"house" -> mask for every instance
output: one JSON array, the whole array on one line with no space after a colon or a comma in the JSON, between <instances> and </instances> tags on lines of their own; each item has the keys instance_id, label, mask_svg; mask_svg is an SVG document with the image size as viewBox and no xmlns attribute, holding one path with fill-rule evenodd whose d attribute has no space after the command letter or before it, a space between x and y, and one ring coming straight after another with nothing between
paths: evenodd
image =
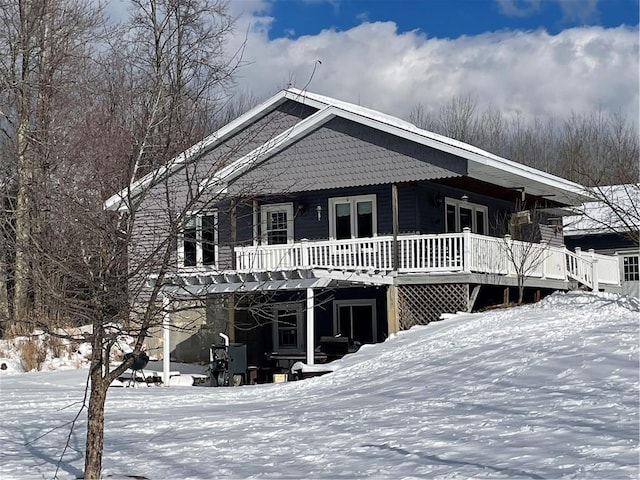
<instances>
[{"instance_id":1,"label":"house","mask_svg":"<svg viewBox=\"0 0 640 480\"><path fill-rule=\"evenodd\" d=\"M622 293L640 298L640 254L639 250L640 228L640 184L625 184L618 185L594 187L591 194L599 200L586 203L579 208L580 215L567 216L563 218L564 225L563 230L566 246L571 249L591 250L601 254L618 256Z\"/></svg>"},{"instance_id":2,"label":"house","mask_svg":"<svg viewBox=\"0 0 640 480\"><path fill-rule=\"evenodd\" d=\"M619 287L616 258L571 253L562 246L521 241L506 235L510 225L530 224L533 209L545 218L590 199L580 185L497 156L470 145L423 130L407 122L373 110L309 92L287 88L265 101L168 163L106 201L106 209L137 212L137 227L129 253L130 268L135 269L140 283L129 288L138 290L161 281L165 302L177 300L198 308L165 315L173 327L197 322L201 329L196 335L177 332L164 338L165 357L187 360L195 353L206 358L208 347L222 332L234 343L246 345L249 366L263 367L278 354L290 361L300 358L314 364L320 339L340 335L361 343L378 343L394 332L439 319L443 312L465 311L510 301L521 281L528 299L577 284L594 289ZM150 257L171 236L175 248L161 276L155 266L138 260ZM186 210L190 213L182 217L175 212Z\"/></svg>"}]
</instances>

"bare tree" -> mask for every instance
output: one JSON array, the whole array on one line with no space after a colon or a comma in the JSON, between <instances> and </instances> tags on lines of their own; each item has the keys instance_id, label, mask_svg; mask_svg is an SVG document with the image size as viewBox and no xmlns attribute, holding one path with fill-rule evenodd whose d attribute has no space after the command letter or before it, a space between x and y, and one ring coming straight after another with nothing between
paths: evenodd
<instances>
[{"instance_id":1,"label":"bare tree","mask_svg":"<svg viewBox=\"0 0 640 480\"><path fill-rule=\"evenodd\" d=\"M497 221L498 225L504 225L505 220L509 227L509 233L502 238L501 248L509 262L508 269L514 273L517 279L518 297L518 305L524 302L525 280L537 273L542 274L541 270L549 254L549 247L552 239L543 235L544 229L553 227L544 225L545 217L535 203L528 209L524 201L517 201L515 212Z\"/></svg>"},{"instance_id":2,"label":"bare tree","mask_svg":"<svg viewBox=\"0 0 640 480\"><path fill-rule=\"evenodd\" d=\"M11 244L11 267L6 269L6 274L12 273L1 288L7 293L10 315L13 328L22 328L32 316L35 309L44 309L44 302L34 277L34 266L39 259L30 252L33 244L46 242L46 198L59 157L53 146L62 143L69 126L66 120L73 117L68 115L69 100L76 88L76 79L90 53L90 46L96 37L96 29L100 16L93 6L70 0L1 0L0 5L0 130L3 136L2 149L9 167L2 172L3 202L3 240Z\"/></svg>"},{"instance_id":3,"label":"bare tree","mask_svg":"<svg viewBox=\"0 0 640 480\"><path fill-rule=\"evenodd\" d=\"M132 359L141 352L150 331L162 322L160 294L164 279L174 266L176 240L193 213L209 209L216 200L214 195L204 201L199 186L203 179L213 175L214 169L220 167L219 161L210 162L206 168L191 160L201 153L193 150L185 162L180 186L168 178L154 178L134 197L132 190L140 178L200 139L212 115L226 96L238 59L224 57L224 42L232 26L225 2L216 0L194 0L179 2L167 0L132 0L132 18L122 42L115 45L104 60L107 104L97 104L94 108L117 110L119 121L115 131L123 134L128 150L120 162L127 177L121 177L127 212L119 215L104 211L94 203L93 215L99 215L83 226L96 237L86 243L91 253L83 256L90 288L89 303L94 310L90 375L91 381L88 409L87 439L84 478L100 478L104 437L104 408L108 386L131 365ZM114 368L109 365L111 351L115 344L118 332L134 337L133 355ZM155 238L139 239L140 222L154 222L149 231ZM139 258L125 270L121 263L128 253ZM128 288L125 306L113 299L122 297L122 287ZM157 281L151 287L145 283L152 271ZM143 215L142 211L156 208L152 215ZM107 122L114 119L107 113Z\"/></svg>"},{"instance_id":4,"label":"bare tree","mask_svg":"<svg viewBox=\"0 0 640 480\"><path fill-rule=\"evenodd\" d=\"M154 177L137 195L129 194L135 184L146 174L200 139L215 119L215 112L228 101L227 89L240 59L225 54L224 43L232 25L224 0L132 0L132 21L109 43L100 44L100 55L90 49L98 37L99 14L94 5L74 0L1 0L0 17L0 127L3 135L2 152L10 160L2 165L2 239L12 244L0 261L0 306L9 310L13 324L25 330L37 326L53 333L52 315L61 323L91 324L92 333L68 338L92 343L84 478L100 478L104 437L104 407L109 384L131 365L132 356L113 368L109 359L121 333L134 338L133 355L140 355L150 330L162 321L160 293L164 277L175 264L175 244L192 213L213 207L215 195L203 202L199 184L226 161L221 157L202 168L195 162L185 164L180 188L166 180ZM157 222L151 235L162 232L162 239L146 244L150 248L136 265L126 268L127 253L137 247L140 222ZM124 215L104 210L103 199L122 188L129 208ZM163 206L154 216L140 215L140 208L148 209L155 204ZM152 270L158 282L147 289L146 279ZM190 151L189 158L196 158L200 152ZM3 292L13 297L5 302Z\"/></svg>"},{"instance_id":5,"label":"bare tree","mask_svg":"<svg viewBox=\"0 0 640 480\"><path fill-rule=\"evenodd\" d=\"M572 222L568 226L575 229L588 230L594 230L619 235L637 246L640 240L639 234L640 230L640 183L624 183L619 185L594 186L587 189L587 192L595 201L585 203L579 210L579 216L571 217Z\"/></svg>"},{"instance_id":6,"label":"bare tree","mask_svg":"<svg viewBox=\"0 0 640 480\"><path fill-rule=\"evenodd\" d=\"M588 114L571 114L568 119L534 117L531 121L519 115L506 119L502 113L490 107L483 110L478 109L477 100L468 94L453 99L435 111L423 105L415 105L409 116L409 120L419 127L466 142L513 160L566 178L588 186L637 183L640 173L637 159L640 154L638 143L638 124L619 113L609 113L600 109Z\"/></svg>"}]
</instances>

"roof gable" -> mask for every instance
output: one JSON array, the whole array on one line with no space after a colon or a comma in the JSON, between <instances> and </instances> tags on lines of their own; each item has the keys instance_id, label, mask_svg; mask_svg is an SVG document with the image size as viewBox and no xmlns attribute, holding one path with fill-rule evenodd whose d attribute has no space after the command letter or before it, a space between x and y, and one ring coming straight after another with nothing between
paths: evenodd
<instances>
[{"instance_id":1,"label":"roof gable","mask_svg":"<svg viewBox=\"0 0 640 480\"><path fill-rule=\"evenodd\" d=\"M245 191L247 185L262 185L264 194L328 189L446 178L466 174L467 162L458 156L445 153L343 118L336 116L319 127L273 155L261 165L245 173L233 184L230 193Z\"/></svg>"},{"instance_id":2,"label":"roof gable","mask_svg":"<svg viewBox=\"0 0 640 480\"><path fill-rule=\"evenodd\" d=\"M129 199L133 199L145 189L149 188L180 170L192 159L205 156L217 147L238 136L241 132L262 119L280 107L291 101L285 90L280 92L250 110L170 160L167 164L156 169L131 184L109 198L104 203L104 208L108 210L127 210ZM241 142L244 145L228 148L236 157L246 154L245 147L253 142ZM266 138L263 134L260 145L274 135L267 133ZM315 110L313 106L299 102L292 102L300 105ZM307 116L312 112L299 112L302 117ZM261 135L257 133L256 140L260 139Z\"/></svg>"},{"instance_id":3,"label":"roof gable","mask_svg":"<svg viewBox=\"0 0 640 480\"><path fill-rule=\"evenodd\" d=\"M366 108L312 93L290 88L280 92L181 154L163 167L146 176L127 189L113 196L105 202L105 207L115 210L121 206L126 198L165 175L170 175L186 161L203 153L288 100L317 109L317 112L305 118L281 133L267 140L256 148L216 172L214 176L202 183L202 187L223 190L240 177L255 169L271 158L307 136L335 118L341 118L402 139L464 159L467 163L466 176L507 188L524 189L526 193L548 198L561 204L576 205L590 198L583 187L573 182L503 158L473 146L421 129L401 119Z\"/></svg>"}]
</instances>

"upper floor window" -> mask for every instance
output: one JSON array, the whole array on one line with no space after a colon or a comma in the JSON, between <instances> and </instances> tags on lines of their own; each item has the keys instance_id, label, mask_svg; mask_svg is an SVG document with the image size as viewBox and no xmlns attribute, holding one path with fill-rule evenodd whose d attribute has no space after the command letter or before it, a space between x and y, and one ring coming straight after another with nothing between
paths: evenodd
<instances>
[{"instance_id":1,"label":"upper floor window","mask_svg":"<svg viewBox=\"0 0 640 480\"><path fill-rule=\"evenodd\" d=\"M200 213L192 216L187 220L179 238L178 245L178 265L184 267L193 267L212 266L217 264L217 212L209 212L207 213Z\"/></svg>"},{"instance_id":2,"label":"upper floor window","mask_svg":"<svg viewBox=\"0 0 640 480\"><path fill-rule=\"evenodd\" d=\"M623 256L623 277L624 281L640 281L640 263L639 261L640 257L636 255L629 256Z\"/></svg>"},{"instance_id":3,"label":"upper floor window","mask_svg":"<svg viewBox=\"0 0 640 480\"><path fill-rule=\"evenodd\" d=\"M261 216L262 222L261 226L262 236L262 243L270 245L291 243L294 237L293 224L293 203L284 203L282 204L270 204L261 206Z\"/></svg>"},{"instance_id":4,"label":"upper floor window","mask_svg":"<svg viewBox=\"0 0 640 480\"><path fill-rule=\"evenodd\" d=\"M461 232L464 228L469 227L472 232L484 235L488 233L488 208L482 205L471 203L465 200L460 200L449 198L445 198L445 210L446 232Z\"/></svg>"},{"instance_id":5,"label":"upper floor window","mask_svg":"<svg viewBox=\"0 0 640 480\"><path fill-rule=\"evenodd\" d=\"M377 220L376 199L376 195L360 195L362 196L343 197L333 198L329 199L329 220L330 238L339 240L344 239L372 237L377 234Z\"/></svg>"}]
</instances>

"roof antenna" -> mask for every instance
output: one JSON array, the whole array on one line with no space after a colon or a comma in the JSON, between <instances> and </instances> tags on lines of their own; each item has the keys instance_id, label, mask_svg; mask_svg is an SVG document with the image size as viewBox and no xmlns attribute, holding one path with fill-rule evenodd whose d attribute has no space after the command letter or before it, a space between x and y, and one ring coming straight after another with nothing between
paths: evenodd
<instances>
[{"instance_id":1,"label":"roof antenna","mask_svg":"<svg viewBox=\"0 0 640 480\"><path fill-rule=\"evenodd\" d=\"M322 64L321 60L318 59L314 64L314 66L312 72L308 81L304 86L302 89L302 91L306 91L307 88L311 82L313 78L317 68L317 66Z\"/></svg>"}]
</instances>

